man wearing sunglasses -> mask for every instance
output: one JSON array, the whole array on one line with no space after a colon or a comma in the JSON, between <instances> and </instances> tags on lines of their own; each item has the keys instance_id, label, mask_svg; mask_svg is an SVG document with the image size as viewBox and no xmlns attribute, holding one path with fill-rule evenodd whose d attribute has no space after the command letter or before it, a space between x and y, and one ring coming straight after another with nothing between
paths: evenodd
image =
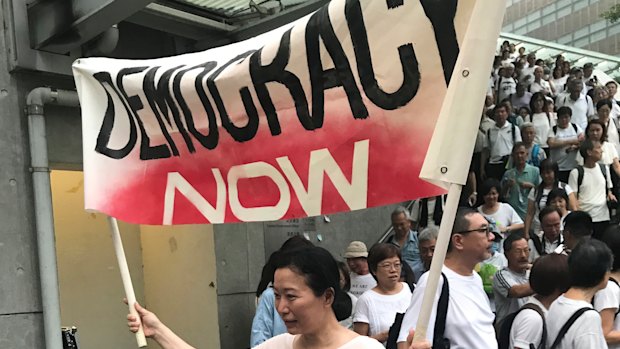
<instances>
[{"instance_id":1,"label":"man wearing sunglasses","mask_svg":"<svg viewBox=\"0 0 620 349\"><path fill-rule=\"evenodd\" d=\"M449 340L451 349L479 348L484 349L497 349L497 343L493 326L494 315L490 307L488 299L484 291L481 278L474 270L475 265L491 257L491 248L494 236L487 220L479 212L466 208L458 208L448 248L447 254L442 271L445 276L440 278L433 310L428 326L427 339L433 343L433 347L439 347L442 338L438 338L434 343L433 339L436 318L445 318L445 329L443 339ZM411 304L405 314L398 339L398 349L407 349L406 339L410 329L415 328L418 318L429 273L425 273L420 279L413 294ZM445 280L447 280L449 296L446 314L437 315L437 305Z\"/></svg>"}]
</instances>

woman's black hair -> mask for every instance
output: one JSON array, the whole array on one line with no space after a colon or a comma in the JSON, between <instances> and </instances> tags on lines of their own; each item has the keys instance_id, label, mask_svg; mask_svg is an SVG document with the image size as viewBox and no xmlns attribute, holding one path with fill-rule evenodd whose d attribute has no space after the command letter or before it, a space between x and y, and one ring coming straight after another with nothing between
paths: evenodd
<instances>
[{"instance_id":1,"label":"woman's black hair","mask_svg":"<svg viewBox=\"0 0 620 349\"><path fill-rule=\"evenodd\" d=\"M334 293L334 299L332 303L332 308L338 321L341 321L351 316L352 308L352 301L348 294L341 289L339 283L340 276L337 263L333 256L325 248L313 246L298 249L283 251L274 263L275 269L288 268L304 278L307 285L316 297L322 296L331 288Z\"/></svg>"},{"instance_id":2,"label":"woman's black hair","mask_svg":"<svg viewBox=\"0 0 620 349\"><path fill-rule=\"evenodd\" d=\"M607 127L604 123L604 122L599 119L593 119L588 122L585 132L586 138L588 138L588 134L591 127L591 125L595 124L599 125L602 129L602 131L601 138L598 140L601 144L607 141Z\"/></svg>"},{"instance_id":3,"label":"woman's black hair","mask_svg":"<svg viewBox=\"0 0 620 349\"><path fill-rule=\"evenodd\" d=\"M586 238L581 240L572 251L568 259L569 270L571 281L571 287L586 289L593 288L602 282L608 271L610 271L613 265L613 258L611 250L602 242L598 240Z\"/></svg>"},{"instance_id":4,"label":"woman's black hair","mask_svg":"<svg viewBox=\"0 0 620 349\"><path fill-rule=\"evenodd\" d=\"M349 291L351 286L350 271L348 266L345 262L341 261L337 261L337 263L339 270L340 274L344 277L344 286L340 288L347 293Z\"/></svg>"},{"instance_id":5,"label":"woman's black hair","mask_svg":"<svg viewBox=\"0 0 620 349\"><path fill-rule=\"evenodd\" d=\"M559 168L558 164L549 158L547 158L540 162L540 173L542 178L542 172L548 171L552 171L554 174L554 182L552 188L556 188L560 187L559 182ZM544 181L540 181L542 182L536 187L535 192L535 203L538 208L540 208L540 201L542 197L545 185Z\"/></svg>"},{"instance_id":6,"label":"woman's black hair","mask_svg":"<svg viewBox=\"0 0 620 349\"><path fill-rule=\"evenodd\" d=\"M605 231L602 240L610 249L613 255L614 259L613 265L612 267L612 271L616 271L620 270L620 226L616 224L614 225L610 225Z\"/></svg>"},{"instance_id":7,"label":"woman's black hair","mask_svg":"<svg viewBox=\"0 0 620 349\"><path fill-rule=\"evenodd\" d=\"M603 100L599 100L596 104L596 110L598 111L601 107L606 106L608 106L611 111L612 107L612 103L611 100L607 99L601 99Z\"/></svg>"},{"instance_id":8,"label":"woman's black hair","mask_svg":"<svg viewBox=\"0 0 620 349\"><path fill-rule=\"evenodd\" d=\"M267 262L264 266L261 273L261 278L257 287L256 293L256 297L260 297L263 291L267 288L269 284L273 282L275 270L274 264L279 255L283 251L292 250L304 247L314 246L310 241L299 235L295 235L285 241L279 249L271 254Z\"/></svg>"},{"instance_id":9,"label":"woman's black hair","mask_svg":"<svg viewBox=\"0 0 620 349\"><path fill-rule=\"evenodd\" d=\"M549 204L549 202L558 197L560 197L564 199L567 205L568 205L569 201L568 195L565 189L561 188L558 187L553 189L548 193L547 198L547 207Z\"/></svg>"},{"instance_id":10,"label":"woman's black hair","mask_svg":"<svg viewBox=\"0 0 620 349\"><path fill-rule=\"evenodd\" d=\"M498 201L502 201L501 192L502 187L501 186L501 182L498 180L494 178L486 178L488 179L484 180L480 187L479 192L479 196L482 200L482 204L484 201L484 196L485 196L494 188L495 188L499 195L499 197Z\"/></svg>"},{"instance_id":11,"label":"woman's black hair","mask_svg":"<svg viewBox=\"0 0 620 349\"><path fill-rule=\"evenodd\" d=\"M376 280L376 273L379 263L387 258L398 257L402 265L402 258L400 250L396 245L389 243L377 243L371 247L368 253L368 267L372 275Z\"/></svg>"},{"instance_id":12,"label":"woman's black hair","mask_svg":"<svg viewBox=\"0 0 620 349\"><path fill-rule=\"evenodd\" d=\"M566 292L570 286L570 277L568 265L568 256L554 253L541 256L534 263L531 269L529 281L534 292L539 295L545 297L549 296L558 291L562 293Z\"/></svg>"}]
</instances>

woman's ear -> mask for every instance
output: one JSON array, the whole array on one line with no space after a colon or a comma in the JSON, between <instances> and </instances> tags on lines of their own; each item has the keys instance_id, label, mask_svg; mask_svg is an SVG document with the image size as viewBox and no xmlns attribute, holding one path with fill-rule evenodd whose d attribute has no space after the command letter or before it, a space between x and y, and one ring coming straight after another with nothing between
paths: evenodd
<instances>
[{"instance_id":1,"label":"woman's ear","mask_svg":"<svg viewBox=\"0 0 620 349\"><path fill-rule=\"evenodd\" d=\"M334 303L335 297L335 292L334 288L331 287L327 289L326 290L324 294L325 300L325 304L329 306L330 306Z\"/></svg>"}]
</instances>

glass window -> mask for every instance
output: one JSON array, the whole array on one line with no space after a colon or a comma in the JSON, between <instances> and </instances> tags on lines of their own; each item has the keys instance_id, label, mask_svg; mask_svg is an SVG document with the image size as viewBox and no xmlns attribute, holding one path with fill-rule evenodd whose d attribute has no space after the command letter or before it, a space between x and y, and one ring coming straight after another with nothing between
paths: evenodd
<instances>
[{"instance_id":1,"label":"glass window","mask_svg":"<svg viewBox=\"0 0 620 349\"><path fill-rule=\"evenodd\" d=\"M580 48L585 46L589 44L590 42L589 37L587 36L578 40L574 41L573 46L578 47Z\"/></svg>"},{"instance_id":2,"label":"glass window","mask_svg":"<svg viewBox=\"0 0 620 349\"><path fill-rule=\"evenodd\" d=\"M573 33L575 39L579 39L589 34L589 26L586 26L575 31L574 34Z\"/></svg>"},{"instance_id":3,"label":"glass window","mask_svg":"<svg viewBox=\"0 0 620 349\"><path fill-rule=\"evenodd\" d=\"M570 6L562 9L557 12L557 18L559 19L564 17L570 15L572 11Z\"/></svg>"},{"instance_id":4,"label":"glass window","mask_svg":"<svg viewBox=\"0 0 620 349\"><path fill-rule=\"evenodd\" d=\"M573 11L577 11L588 6L588 0L580 0L573 3Z\"/></svg>"}]
</instances>

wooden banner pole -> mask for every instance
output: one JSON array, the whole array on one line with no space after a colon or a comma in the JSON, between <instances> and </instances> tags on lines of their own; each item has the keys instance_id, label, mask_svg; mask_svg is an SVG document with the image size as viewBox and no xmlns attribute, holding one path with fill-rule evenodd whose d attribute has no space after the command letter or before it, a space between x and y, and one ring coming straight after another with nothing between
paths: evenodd
<instances>
[{"instance_id":1,"label":"wooden banner pole","mask_svg":"<svg viewBox=\"0 0 620 349\"><path fill-rule=\"evenodd\" d=\"M108 222L110 226L112 238L121 276L130 313L140 319L139 315L135 309L136 298L123 246L116 218L108 216ZM135 334L138 346L140 348L147 346L146 338L143 331L142 325L140 325L139 331Z\"/></svg>"}]
</instances>

